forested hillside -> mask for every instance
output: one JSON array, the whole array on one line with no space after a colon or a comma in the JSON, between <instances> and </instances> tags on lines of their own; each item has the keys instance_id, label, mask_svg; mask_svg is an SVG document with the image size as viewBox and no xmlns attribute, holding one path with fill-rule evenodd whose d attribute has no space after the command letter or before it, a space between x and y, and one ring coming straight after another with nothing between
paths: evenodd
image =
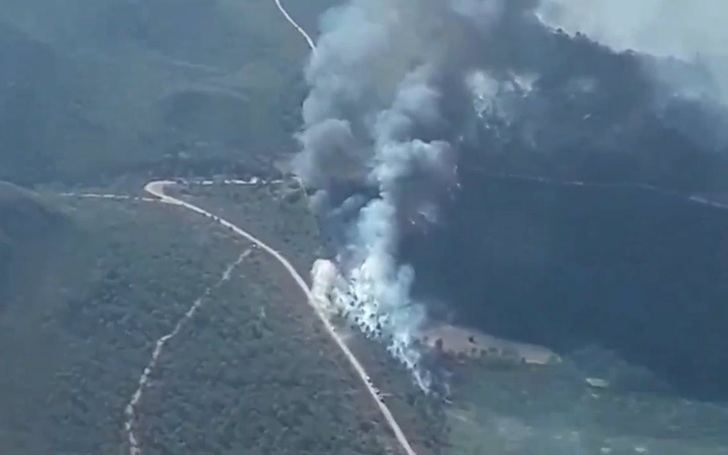
<instances>
[{"instance_id":1,"label":"forested hillside","mask_svg":"<svg viewBox=\"0 0 728 455\"><path fill-rule=\"evenodd\" d=\"M201 174L226 171L239 164L253 169L269 168L273 160L294 150L292 135L300 124L298 111L303 95L302 67L306 56L306 46L270 1L153 0L141 3L122 0L78 0L56 4L38 0L7 0L0 12L0 171L0 179L26 184L53 181L90 183L129 172L142 172L168 169ZM317 16L319 8L309 8L311 17Z\"/></svg>"}]
</instances>

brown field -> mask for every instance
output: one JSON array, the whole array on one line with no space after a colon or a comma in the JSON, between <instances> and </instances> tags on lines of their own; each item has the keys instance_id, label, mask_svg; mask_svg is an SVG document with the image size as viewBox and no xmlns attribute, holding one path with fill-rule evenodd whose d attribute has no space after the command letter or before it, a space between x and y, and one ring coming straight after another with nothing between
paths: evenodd
<instances>
[{"instance_id":1,"label":"brown field","mask_svg":"<svg viewBox=\"0 0 728 455\"><path fill-rule=\"evenodd\" d=\"M548 348L542 346L503 339L472 329L464 328L446 324L431 327L423 331L420 336L420 342L431 349L450 356L505 361L529 364L543 365L561 362L561 358Z\"/></svg>"}]
</instances>

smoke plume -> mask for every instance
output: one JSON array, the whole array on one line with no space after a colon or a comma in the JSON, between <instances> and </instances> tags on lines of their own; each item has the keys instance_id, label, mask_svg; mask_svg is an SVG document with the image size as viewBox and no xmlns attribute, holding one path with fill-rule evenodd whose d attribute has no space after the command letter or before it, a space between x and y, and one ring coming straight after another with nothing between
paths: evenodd
<instances>
[{"instance_id":1,"label":"smoke plume","mask_svg":"<svg viewBox=\"0 0 728 455\"><path fill-rule=\"evenodd\" d=\"M415 272L411 265L399 263L397 256L403 225L415 224L420 216L427 223L436 222L438 201L455 190L457 182L457 142L462 131L455 123L463 120L464 106L445 106L456 101L444 88L457 81L461 67L453 53L469 45L466 29L477 31L487 28L500 12L496 4L467 1L446 2L427 0L413 3L357 0L329 12L322 22L322 35L306 74L312 90L303 106L304 128L299 137L303 150L295 161L297 172L309 183L327 194L326 200L352 196L345 191L335 194L339 188L366 187L372 189L374 196L360 204L346 230L338 259L346 284L338 288L336 297L351 319L372 335L389 339L392 353L414 369L419 357L410 347L412 335L422 321L423 311L410 294ZM353 204L349 198L344 206Z\"/></svg>"},{"instance_id":2,"label":"smoke plume","mask_svg":"<svg viewBox=\"0 0 728 455\"><path fill-rule=\"evenodd\" d=\"M449 229L455 219L470 216L458 210L458 201L479 190L472 175L522 174L594 181L639 181L683 190L723 185L727 137L718 132L727 120L719 103L681 91L665 75L681 74L682 80L701 81L702 89L717 94L717 84L707 84L700 62L684 58L696 50L692 47L656 49L641 41L614 41L624 35L617 26L637 30L644 20L634 15L619 15L616 3L604 1L604 17L588 22L580 2L564 0L488 0L350 0L322 17L319 44L305 72L311 90L303 106L303 126L298 138L302 149L293 162L297 173L318 192L313 200L326 228L334 233L338 279L331 278L331 267L316 267L325 272L330 301L369 335L388 341L392 353L415 371L420 358L411 342L426 318L426 301L444 301L452 308L448 270L439 274L436 255L419 254L428 251L444 251L459 244ZM419 374L420 385L427 388L427 377ZM426 271L427 281L417 278Z\"/></svg>"}]
</instances>

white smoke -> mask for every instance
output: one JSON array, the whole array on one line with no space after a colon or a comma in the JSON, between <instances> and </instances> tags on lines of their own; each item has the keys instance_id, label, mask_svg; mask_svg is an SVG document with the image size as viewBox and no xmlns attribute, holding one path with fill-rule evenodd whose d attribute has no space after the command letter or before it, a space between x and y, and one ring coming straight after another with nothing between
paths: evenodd
<instances>
[{"instance_id":1,"label":"white smoke","mask_svg":"<svg viewBox=\"0 0 728 455\"><path fill-rule=\"evenodd\" d=\"M399 240L398 215L398 182L416 168L429 174L442 176L442 184L454 183L454 169L448 167L452 150L447 142L437 141L428 142L410 137L414 124L429 125L440 120L437 107L438 93L427 84L427 69L420 68L405 77L396 94L392 107L380 112L371 126L373 154L370 163L371 169L367 177L368 182L379 190L379 197L372 199L360 210L358 219L354 225L352 241L346 254L346 261L352 265L347 272L346 281L339 281L339 286L334 289L334 300L347 316L361 327L367 335L388 339L390 352L413 371L420 387L425 390L429 388L427 375L418 368L419 354L412 346L413 337L424 318L423 308L411 300L410 291L414 278L414 269L408 265L399 265L396 257Z\"/></svg>"},{"instance_id":2,"label":"white smoke","mask_svg":"<svg viewBox=\"0 0 728 455\"><path fill-rule=\"evenodd\" d=\"M339 181L356 181L372 189L378 195L359 207L357 216L351 225L346 248L339 252L340 277L332 278L331 265L316 265L313 279L325 281L330 303L368 335L388 342L390 352L414 372L419 385L424 389L429 388L427 375L418 369L419 355L412 342L425 317L424 308L413 300L410 292L414 278L414 268L397 260L403 212L409 211L427 222L437 222L437 208L433 200L457 184L455 150L447 134L431 134L447 124L441 112L442 96L438 86L453 39L449 34L454 21L466 18L485 27L501 9L501 3L493 0L418 0L414 2L393 2L389 0L351 0L342 7L332 10L323 17L321 39L306 72L311 91L303 106L304 127L298 138L304 150L293 161L298 172L307 183L323 190Z\"/></svg>"}]
</instances>

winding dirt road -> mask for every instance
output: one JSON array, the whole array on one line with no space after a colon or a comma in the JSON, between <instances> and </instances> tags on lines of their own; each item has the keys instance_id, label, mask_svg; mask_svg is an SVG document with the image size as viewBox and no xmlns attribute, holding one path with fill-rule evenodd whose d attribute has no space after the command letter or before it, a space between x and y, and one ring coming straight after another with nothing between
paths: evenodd
<instances>
[{"instance_id":1,"label":"winding dirt road","mask_svg":"<svg viewBox=\"0 0 728 455\"><path fill-rule=\"evenodd\" d=\"M231 222L215 215L195 205L168 195L164 192L167 186L176 185L173 181L162 180L148 183L145 187L146 192L156 197L160 202L181 207L209 218L228 228L238 235L248 240L273 257L276 261L282 265L288 274L296 283L303 293L307 301L321 321L330 337L337 345L366 388L402 448L407 455L416 455L416 453L390 410L381 397L362 364L351 351L343 339L336 331L326 315L324 309L316 305L314 296L306 282L286 258L282 254L259 239Z\"/></svg>"}]
</instances>

